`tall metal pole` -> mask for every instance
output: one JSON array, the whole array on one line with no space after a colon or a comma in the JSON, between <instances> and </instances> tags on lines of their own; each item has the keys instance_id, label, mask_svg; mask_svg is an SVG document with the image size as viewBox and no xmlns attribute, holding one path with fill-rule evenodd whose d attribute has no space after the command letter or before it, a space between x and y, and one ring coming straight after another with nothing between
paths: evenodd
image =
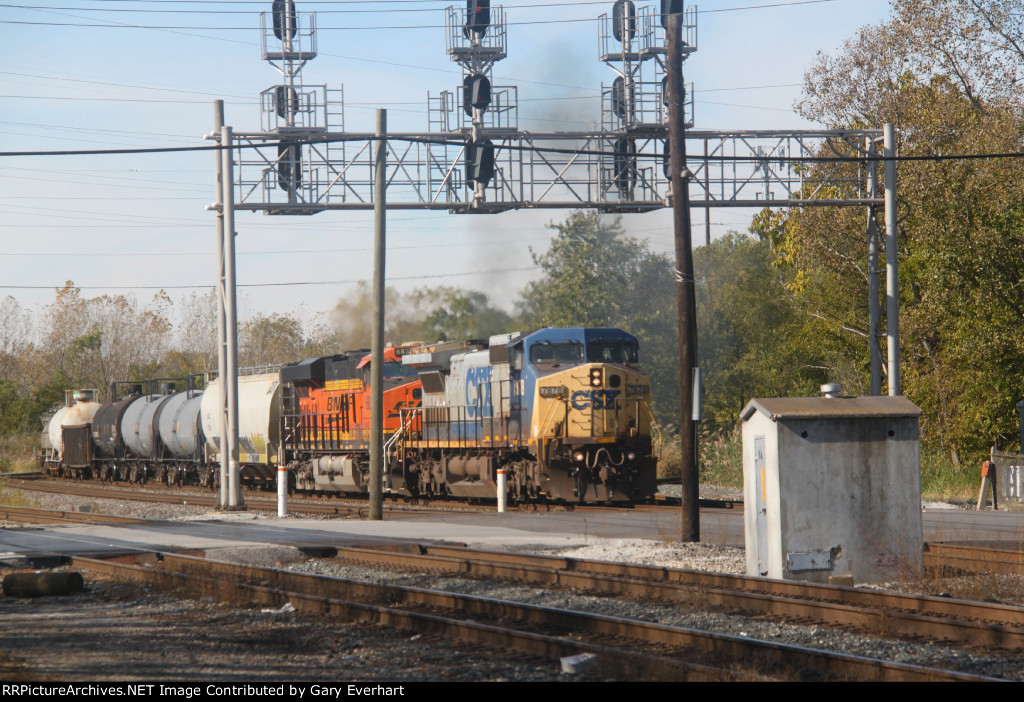
<instances>
[{"instance_id":1,"label":"tall metal pole","mask_svg":"<svg viewBox=\"0 0 1024 702\"><path fill-rule=\"evenodd\" d=\"M897 237L896 158L896 142L893 124L884 124L883 129L885 167L885 191L884 195L885 205L886 242L885 249L887 278L886 283L887 344L888 360L888 396L901 396L899 328L898 242Z\"/></svg>"},{"instance_id":2,"label":"tall metal pole","mask_svg":"<svg viewBox=\"0 0 1024 702\"><path fill-rule=\"evenodd\" d=\"M879 269L879 235L874 206L867 207L868 266L869 330L868 328L870 366L870 395L875 396L881 395L881 357L878 333L881 315L879 294L880 290ZM867 197L874 199L877 195L877 184L878 168L877 161L867 160ZM869 158L877 156L873 138L866 138L864 142Z\"/></svg>"},{"instance_id":3,"label":"tall metal pole","mask_svg":"<svg viewBox=\"0 0 1024 702\"><path fill-rule=\"evenodd\" d=\"M376 143L374 185L374 212L375 216L373 305L374 309L371 349L371 414L369 498L370 502L369 519L382 521L383 441L383 365L386 231L386 186L387 122L385 109L378 109L376 115Z\"/></svg>"},{"instance_id":4,"label":"tall metal pole","mask_svg":"<svg viewBox=\"0 0 1024 702\"><path fill-rule=\"evenodd\" d=\"M227 504L221 508L240 509L244 507L239 481L238 401L237 328L235 263L235 229L234 212L232 128L224 125L221 130L223 190L224 230L223 234L225 271L221 291L224 300L225 320L225 366L221 381L222 389L227 398L227 421L222 439L222 446L228 455L228 487Z\"/></svg>"},{"instance_id":5,"label":"tall metal pole","mask_svg":"<svg viewBox=\"0 0 1024 702\"><path fill-rule=\"evenodd\" d=\"M681 503L680 540L684 542L696 542L700 540L699 500L699 481L696 446L696 426L693 416L693 370L697 365L696 313L688 187L690 175L686 165L685 136L685 101L682 71L682 18L680 14L672 14L667 17L667 48L666 67L669 120L669 142L671 166L671 181L675 236L678 323L680 352L679 356L681 472Z\"/></svg>"},{"instance_id":6,"label":"tall metal pole","mask_svg":"<svg viewBox=\"0 0 1024 702\"><path fill-rule=\"evenodd\" d=\"M223 156L222 151L215 151L216 180L216 201L214 206L217 212L216 223L217 279L216 299L218 339L217 337L218 376L222 379L220 401L216 409L220 418L215 424L220 426L219 477L219 494L218 507L225 507L228 503L228 485L229 459L226 447L227 411L227 395L224 389L224 381L227 363L226 357L225 288L225 263L224 240L225 224ZM224 102L217 99L214 103L215 125L215 137L220 144L224 124Z\"/></svg>"}]
</instances>

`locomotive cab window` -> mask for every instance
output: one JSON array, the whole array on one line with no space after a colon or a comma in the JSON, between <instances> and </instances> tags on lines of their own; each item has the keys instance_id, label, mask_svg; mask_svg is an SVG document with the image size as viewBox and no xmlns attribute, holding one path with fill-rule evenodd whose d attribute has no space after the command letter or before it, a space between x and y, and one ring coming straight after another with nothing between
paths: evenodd
<instances>
[{"instance_id":1,"label":"locomotive cab window","mask_svg":"<svg viewBox=\"0 0 1024 702\"><path fill-rule=\"evenodd\" d=\"M536 364L567 363L578 363L583 361L583 346L580 342L558 343L550 343L545 342L534 344L530 350L530 362Z\"/></svg>"},{"instance_id":2,"label":"locomotive cab window","mask_svg":"<svg viewBox=\"0 0 1024 702\"><path fill-rule=\"evenodd\" d=\"M521 343L509 348L509 360L510 368L515 371L521 371L524 367L524 351L523 346Z\"/></svg>"},{"instance_id":3,"label":"locomotive cab window","mask_svg":"<svg viewBox=\"0 0 1024 702\"><path fill-rule=\"evenodd\" d=\"M405 365L400 362L390 361L383 362L383 378L392 378L405 377L414 378L418 377L418 370L414 367L410 365ZM363 382L369 385L372 377L371 372L371 365L367 364L362 370Z\"/></svg>"},{"instance_id":4,"label":"locomotive cab window","mask_svg":"<svg viewBox=\"0 0 1024 702\"><path fill-rule=\"evenodd\" d=\"M590 342L587 346L587 358L588 362L619 363L638 363L638 355L636 345L630 341L620 340L618 341L600 341Z\"/></svg>"}]
</instances>

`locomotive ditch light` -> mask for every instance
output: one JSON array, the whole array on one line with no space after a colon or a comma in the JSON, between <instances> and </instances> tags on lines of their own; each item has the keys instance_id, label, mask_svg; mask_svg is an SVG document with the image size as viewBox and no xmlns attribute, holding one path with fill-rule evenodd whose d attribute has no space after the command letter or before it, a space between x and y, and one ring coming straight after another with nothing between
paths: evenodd
<instances>
[{"instance_id":1,"label":"locomotive ditch light","mask_svg":"<svg viewBox=\"0 0 1024 702\"><path fill-rule=\"evenodd\" d=\"M627 460L631 461L635 460L636 456L637 455L633 452L629 452L626 456Z\"/></svg>"},{"instance_id":2,"label":"locomotive ditch light","mask_svg":"<svg viewBox=\"0 0 1024 702\"><path fill-rule=\"evenodd\" d=\"M590 385L593 387L600 387L603 385L602 370L599 368L592 368L590 371Z\"/></svg>"},{"instance_id":3,"label":"locomotive ditch light","mask_svg":"<svg viewBox=\"0 0 1024 702\"><path fill-rule=\"evenodd\" d=\"M583 462L585 458L585 454L580 451L578 451L574 453L573 458L578 462Z\"/></svg>"}]
</instances>

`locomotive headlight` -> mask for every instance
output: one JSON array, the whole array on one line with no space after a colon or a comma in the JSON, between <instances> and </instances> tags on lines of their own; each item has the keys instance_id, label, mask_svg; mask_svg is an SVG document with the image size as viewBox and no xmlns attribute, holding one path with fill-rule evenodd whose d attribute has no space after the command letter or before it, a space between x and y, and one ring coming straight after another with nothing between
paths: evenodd
<instances>
[{"instance_id":1,"label":"locomotive headlight","mask_svg":"<svg viewBox=\"0 0 1024 702\"><path fill-rule=\"evenodd\" d=\"M628 452L626 458L627 456L627 460L631 461L635 460L636 456L637 455L633 452Z\"/></svg>"},{"instance_id":2,"label":"locomotive headlight","mask_svg":"<svg viewBox=\"0 0 1024 702\"><path fill-rule=\"evenodd\" d=\"M589 373L590 377L590 385L593 387L600 387L603 385L602 370L601 368L592 368Z\"/></svg>"},{"instance_id":3,"label":"locomotive headlight","mask_svg":"<svg viewBox=\"0 0 1024 702\"><path fill-rule=\"evenodd\" d=\"M583 462L585 458L585 454L582 452L577 451L573 456L574 459L578 462Z\"/></svg>"}]
</instances>

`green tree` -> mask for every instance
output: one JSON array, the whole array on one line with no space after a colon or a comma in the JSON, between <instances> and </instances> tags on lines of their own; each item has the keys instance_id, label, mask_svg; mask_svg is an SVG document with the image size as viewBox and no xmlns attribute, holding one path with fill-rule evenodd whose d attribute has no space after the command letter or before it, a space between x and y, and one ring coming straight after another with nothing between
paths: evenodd
<instances>
[{"instance_id":1,"label":"green tree","mask_svg":"<svg viewBox=\"0 0 1024 702\"><path fill-rule=\"evenodd\" d=\"M785 272L772 265L773 255L768 242L737 233L730 233L707 246L696 249L694 259L697 295L697 311L699 346L704 388L704 418L708 429L729 429L739 421L740 411L751 398L813 394L828 375L815 351L799 345L803 322L785 285Z\"/></svg>"},{"instance_id":2,"label":"green tree","mask_svg":"<svg viewBox=\"0 0 1024 702\"><path fill-rule=\"evenodd\" d=\"M924 436L934 446L959 452L983 453L993 441L1003 446L1016 444L1016 403L1024 394L1024 343L1019 332L1024 318L1024 226L1024 166L1019 159L905 161L899 164L897 188L902 201L900 234L902 365L904 393L925 409ZM891 21L861 30L834 56L821 55L806 76L805 98L798 106L802 114L832 127L879 126L888 121L897 125L901 157L1017 152L1024 135L1019 81L1024 77L1024 18L1017 4L1001 0L894 0ZM847 359L846 374L864 379L868 354L856 340L866 329L866 270L863 216L851 210L838 213L808 208L759 217L753 228L772 242L780 264L791 270L790 292L800 299L800 310L819 321L807 325L808 333L820 335L837 360Z\"/></svg>"},{"instance_id":3,"label":"green tree","mask_svg":"<svg viewBox=\"0 0 1024 702\"><path fill-rule=\"evenodd\" d=\"M666 256L652 252L646 244L625 234L617 218L604 217L595 212L576 211L563 222L548 225L555 233L547 250L542 253L532 251L535 263L542 269L542 277L530 283L520 294L521 317L525 326L584 327L604 326L619 327L637 336L641 344L641 361L652 379L652 399L656 415L663 424L678 422L678 338L673 265Z\"/></svg>"},{"instance_id":4,"label":"green tree","mask_svg":"<svg viewBox=\"0 0 1024 702\"><path fill-rule=\"evenodd\" d=\"M510 331L512 322L510 315L492 306L486 294L455 287L440 286L420 288L404 293L390 287L385 290L385 341L396 344L412 341L432 341L447 339L485 338L492 334ZM337 336L345 342L347 348L369 348L372 336L373 305L371 288L367 283L361 282L338 302L331 316Z\"/></svg>"},{"instance_id":5,"label":"green tree","mask_svg":"<svg viewBox=\"0 0 1024 702\"><path fill-rule=\"evenodd\" d=\"M452 339L486 338L494 334L511 331L513 326L512 317L507 313L491 305L488 296L482 292L466 290L454 287L441 286L437 288L423 288L413 293L421 296L422 304L428 311L422 325L426 337L439 340Z\"/></svg>"}]
</instances>

